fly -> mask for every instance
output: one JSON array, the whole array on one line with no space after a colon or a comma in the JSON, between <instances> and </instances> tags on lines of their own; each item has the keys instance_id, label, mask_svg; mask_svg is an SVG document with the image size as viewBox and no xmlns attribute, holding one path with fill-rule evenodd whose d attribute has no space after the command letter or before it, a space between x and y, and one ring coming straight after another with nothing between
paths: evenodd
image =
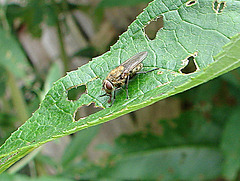
<instances>
[{"instance_id":1,"label":"fly","mask_svg":"<svg viewBox=\"0 0 240 181\"><path fill-rule=\"evenodd\" d=\"M116 98L116 91L125 85L126 85L126 90L127 100L128 98L128 87L129 81L134 75L139 74L151 72L160 68L155 68L151 70L147 71L139 71L142 69L143 65L141 62L146 58L148 53L145 51L137 54L128 59L110 72L106 78L107 79L103 80L103 85L102 89L105 90L105 94L101 95L100 96L100 97L105 96L109 96L108 104L109 103L112 101L112 102L110 106L112 106ZM112 98L113 96L113 100Z\"/></svg>"}]
</instances>

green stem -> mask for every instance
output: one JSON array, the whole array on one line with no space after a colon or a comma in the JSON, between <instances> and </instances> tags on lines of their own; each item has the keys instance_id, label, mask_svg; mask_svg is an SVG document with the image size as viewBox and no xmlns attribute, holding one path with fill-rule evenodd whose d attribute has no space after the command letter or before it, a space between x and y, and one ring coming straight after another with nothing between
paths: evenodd
<instances>
[{"instance_id":1,"label":"green stem","mask_svg":"<svg viewBox=\"0 0 240 181\"><path fill-rule=\"evenodd\" d=\"M18 117L21 124L25 122L29 117L27 110L26 102L24 100L22 93L17 85L16 79L15 78L13 74L9 71L7 71L8 73L8 83L9 89L10 87L12 101L14 106L14 110L16 111Z\"/></svg>"},{"instance_id":2,"label":"green stem","mask_svg":"<svg viewBox=\"0 0 240 181\"><path fill-rule=\"evenodd\" d=\"M2 99L3 107L2 108L2 112L10 113L11 111L11 107L8 99L7 96L4 96Z\"/></svg>"},{"instance_id":3,"label":"green stem","mask_svg":"<svg viewBox=\"0 0 240 181\"><path fill-rule=\"evenodd\" d=\"M10 26L7 19L6 14L7 2L6 2L2 5L0 5L0 20L2 21L0 21L4 30L9 33L11 30Z\"/></svg>"},{"instance_id":4,"label":"green stem","mask_svg":"<svg viewBox=\"0 0 240 181\"><path fill-rule=\"evenodd\" d=\"M57 28L59 41L61 54L61 58L63 62L64 67L64 71L67 72L68 70L68 61L69 63L68 57L66 53L65 48L63 37L63 35L60 25L61 24L59 20L57 22Z\"/></svg>"}]
</instances>

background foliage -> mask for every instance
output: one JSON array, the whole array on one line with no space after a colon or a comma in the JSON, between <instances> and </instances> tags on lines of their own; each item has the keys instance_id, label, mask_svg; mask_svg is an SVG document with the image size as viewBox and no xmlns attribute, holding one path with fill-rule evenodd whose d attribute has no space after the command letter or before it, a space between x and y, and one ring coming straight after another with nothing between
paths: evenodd
<instances>
[{"instance_id":1,"label":"background foliage","mask_svg":"<svg viewBox=\"0 0 240 181\"><path fill-rule=\"evenodd\" d=\"M176 100L180 105L166 105L175 112L179 112L176 116L155 120L159 129L156 131L150 123L142 129L137 129L128 134L122 134L116 138L114 144L99 142L97 148L106 154L95 161L88 153L87 149L92 141L98 136L100 126L89 128L71 136L62 154L57 159L45 154L37 152L26 158L26 162L22 161L18 167L13 167L0 176L1 179L9 180L18 179L39 179L60 180L108 178L125 179L146 179L151 178L163 180L186 179L216 179L220 178L237 179L240 163L239 136L239 87L239 68L208 83L171 98ZM64 37L68 31L67 21L68 13L79 11L86 13L94 20L96 29L110 19L104 19L103 12L109 10L104 8L116 6L129 6L148 1L123 1L119 4L104 0L97 5L89 4L68 3L64 1L42 1L31 1L25 4L7 3L1 7L4 13L1 18L1 28L0 35L1 45L12 45L1 50L2 60L0 75L1 86L0 95L2 99L0 119L1 129L1 143L21 124L26 121L30 114L36 109L52 83L62 76L61 71L65 72L71 69L71 63L76 56L92 58L107 50L108 45L112 45L122 31L118 29L105 46L93 44L87 34L83 36L87 43L84 47L70 55L66 51L66 46L64 42ZM20 40L21 31L29 32L33 36L40 38L43 36L43 24L54 27L58 35L58 44L59 44L62 69L55 63L49 64L45 70L39 71L33 61ZM136 116L132 113L132 121L136 128L140 123ZM84 87L80 87L79 91L85 92ZM84 35L81 25L80 32Z\"/></svg>"}]
</instances>

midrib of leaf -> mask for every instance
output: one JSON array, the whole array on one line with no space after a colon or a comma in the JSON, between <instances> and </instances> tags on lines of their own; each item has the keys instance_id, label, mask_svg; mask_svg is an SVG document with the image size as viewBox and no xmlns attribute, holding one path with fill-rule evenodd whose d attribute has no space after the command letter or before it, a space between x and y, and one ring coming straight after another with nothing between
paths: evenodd
<instances>
[{"instance_id":1,"label":"midrib of leaf","mask_svg":"<svg viewBox=\"0 0 240 181\"><path fill-rule=\"evenodd\" d=\"M156 0L148 6L143 13L139 15L129 28L127 32L120 36L119 40L108 52L76 70L69 73L64 77L55 83L52 88L45 97L40 107L27 122L16 131L11 136L0 149L1 159L0 171L3 171L16 161L34 149L47 142L82 129L108 121L125 114L151 104L162 99L183 91L200 84L235 68L239 67L239 53L230 59L226 59L229 52L238 47L239 41L239 34L233 40L217 58L213 64L213 53L219 53L222 47L227 41L225 37L219 36L219 31L229 37L235 35L240 28L240 23L233 24L236 30L234 32L232 29L224 31L220 29L208 39L205 30L194 29L195 25L187 24L178 17L174 18L174 11L180 12L186 10L197 13L205 12L208 16L216 16L212 10L211 1L209 0L197 1L202 5L198 11L198 4L191 7L185 7L185 4L180 2L174 4L169 1ZM107 102L107 98L98 98L101 93L101 83L111 69L116 67L121 62L133 55L144 50L149 52L147 59L143 62L145 67L160 67L161 74L157 74L157 71L144 75L138 76L131 81L129 87L130 100L125 100L125 90L120 90L117 95L117 98L113 106L109 108ZM164 13L165 27L158 33L156 39L151 41L147 39L142 30L150 21ZM197 61L201 71L190 74L182 74L178 71L182 66L182 60L198 50ZM75 121L73 117L75 111L81 106L89 104L94 101L96 106L106 107L104 109L81 120ZM83 94L77 101L73 102L67 100L67 90L73 87L85 84L87 87L87 94ZM234 18L231 22L239 22L239 12L228 12L225 8L226 13L224 18L229 17ZM205 42L213 46L210 52L202 48L201 41ZM181 38L182 34L178 32L180 27L183 27L188 36L185 39ZM192 28L190 32L200 31L198 35L188 33L189 28ZM231 9L231 5L235 5L233 1L226 6ZM187 18L186 14L182 13L182 17ZM190 43L196 43L195 48ZM215 46L216 40L220 41ZM197 38L203 38L204 40L200 40ZM193 42L188 42L189 38ZM195 24L200 22L192 22ZM196 39L200 42L199 44Z\"/></svg>"}]
</instances>

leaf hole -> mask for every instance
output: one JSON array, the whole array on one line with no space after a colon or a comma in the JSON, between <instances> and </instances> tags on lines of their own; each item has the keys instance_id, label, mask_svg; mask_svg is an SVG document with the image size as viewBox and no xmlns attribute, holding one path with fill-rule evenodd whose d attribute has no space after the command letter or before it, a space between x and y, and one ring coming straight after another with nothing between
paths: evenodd
<instances>
[{"instance_id":1,"label":"leaf hole","mask_svg":"<svg viewBox=\"0 0 240 181\"><path fill-rule=\"evenodd\" d=\"M213 2L213 9L216 13L220 14L218 13L222 13L223 10L226 6L226 2L225 1L221 1L220 3L216 0Z\"/></svg>"},{"instance_id":2,"label":"leaf hole","mask_svg":"<svg viewBox=\"0 0 240 181\"><path fill-rule=\"evenodd\" d=\"M195 5L197 2L197 0L191 0L187 2L186 5L188 7Z\"/></svg>"},{"instance_id":3,"label":"leaf hole","mask_svg":"<svg viewBox=\"0 0 240 181\"><path fill-rule=\"evenodd\" d=\"M220 2L218 10L218 13L222 13L223 10L226 6L226 2L224 1L225 2Z\"/></svg>"},{"instance_id":4,"label":"leaf hole","mask_svg":"<svg viewBox=\"0 0 240 181\"><path fill-rule=\"evenodd\" d=\"M81 85L77 87L75 87L69 90L67 96L69 101L70 100L75 101L79 99L81 96L81 95L86 93L86 85Z\"/></svg>"},{"instance_id":5,"label":"leaf hole","mask_svg":"<svg viewBox=\"0 0 240 181\"><path fill-rule=\"evenodd\" d=\"M147 25L144 30L146 35L147 35L147 37L151 40L155 39L157 33L162 27L163 29L163 17L161 16L156 19L150 22L151 23Z\"/></svg>"},{"instance_id":6,"label":"leaf hole","mask_svg":"<svg viewBox=\"0 0 240 181\"><path fill-rule=\"evenodd\" d=\"M195 52L195 53L189 56L185 59L183 61L184 68L183 66L180 70L181 73L188 74L193 73L198 70L198 67L196 63L195 58L197 56L197 52Z\"/></svg>"},{"instance_id":7,"label":"leaf hole","mask_svg":"<svg viewBox=\"0 0 240 181\"><path fill-rule=\"evenodd\" d=\"M218 4L217 0L215 0L213 3L213 9L216 13L217 11Z\"/></svg>"},{"instance_id":8,"label":"leaf hole","mask_svg":"<svg viewBox=\"0 0 240 181\"><path fill-rule=\"evenodd\" d=\"M96 108L95 103L91 103L88 105L84 105L77 109L75 113L74 114L75 121L79 121L77 120L82 119L90 115L99 111L103 109L104 108L97 107Z\"/></svg>"}]
</instances>

